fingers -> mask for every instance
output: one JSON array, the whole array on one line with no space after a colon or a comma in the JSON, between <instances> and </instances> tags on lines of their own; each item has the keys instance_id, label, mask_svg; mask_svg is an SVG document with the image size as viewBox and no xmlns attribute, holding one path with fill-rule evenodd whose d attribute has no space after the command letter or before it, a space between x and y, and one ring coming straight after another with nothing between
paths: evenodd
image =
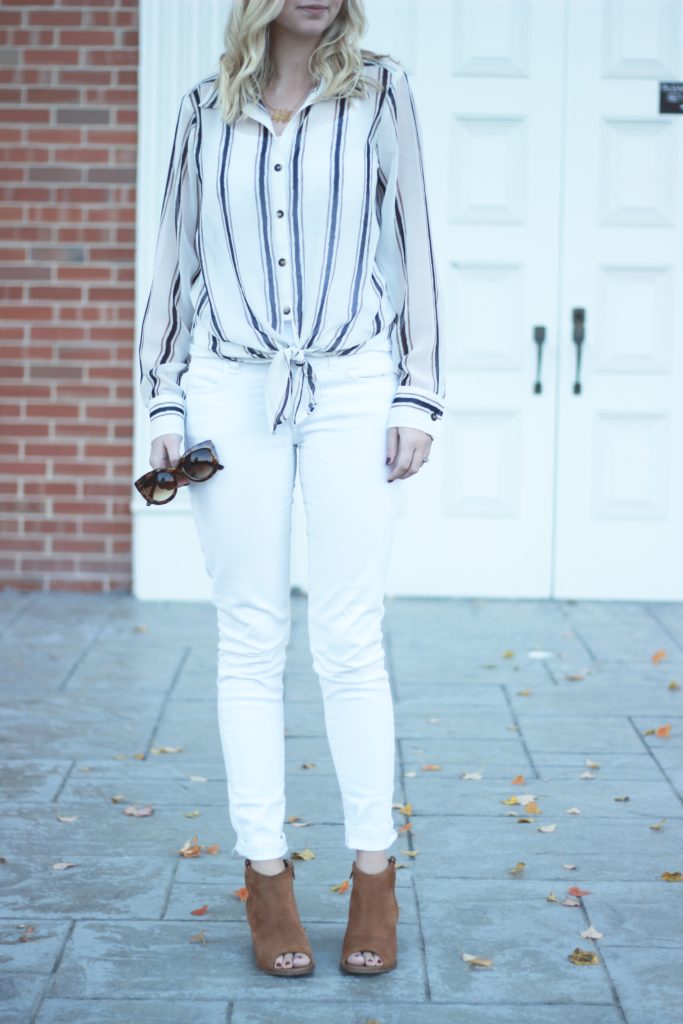
<instances>
[{"instance_id":1,"label":"fingers","mask_svg":"<svg viewBox=\"0 0 683 1024\"><path fill-rule=\"evenodd\" d=\"M393 462L396 456L398 449L399 431L397 427L390 427L387 432L387 454L386 463L389 464Z\"/></svg>"},{"instance_id":2,"label":"fingers","mask_svg":"<svg viewBox=\"0 0 683 1024\"><path fill-rule=\"evenodd\" d=\"M182 436L174 433L158 436L151 444L150 463L152 468L156 469L176 466L181 456L181 444L183 440ZM190 482L180 473L177 478L177 486L185 486Z\"/></svg>"},{"instance_id":3,"label":"fingers","mask_svg":"<svg viewBox=\"0 0 683 1024\"><path fill-rule=\"evenodd\" d=\"M428 457L431 447L431 436L425 432L414 428L390 428L389 435L394 431L398 434L398 444L396 450L389 451L389 447L392 443L391 436L388 441L388 453L394 456L387 462L393 464L393 468L387 479L389 483L397 479L405 479L416 474L422 468L424 459Z\"/></svg>"}]
</instances>

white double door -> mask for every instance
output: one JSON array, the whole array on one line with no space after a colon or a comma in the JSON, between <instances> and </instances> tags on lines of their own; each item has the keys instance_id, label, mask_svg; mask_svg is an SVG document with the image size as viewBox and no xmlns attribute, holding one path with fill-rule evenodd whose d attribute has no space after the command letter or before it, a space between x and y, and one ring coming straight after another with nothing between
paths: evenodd
<instances>
[{"instance_id":1,"label":"white double door","mask_svg":"<svg viewBox=\"0 0 683 1024\"><path fill-rule=\"evenodd\" d=\"M367 0L371 28L367 45L399 55L409 71L421 120L445 316L447 416L428 465L416 477L401 482L402 510L387 592L412 594L647 599L683 599L683 114L659 114L659 81L683 81L683 4L677 0L427 0L397 3ZM295 573L304 571L304 525L298 517Z\"/></svg>"}]
</instances>

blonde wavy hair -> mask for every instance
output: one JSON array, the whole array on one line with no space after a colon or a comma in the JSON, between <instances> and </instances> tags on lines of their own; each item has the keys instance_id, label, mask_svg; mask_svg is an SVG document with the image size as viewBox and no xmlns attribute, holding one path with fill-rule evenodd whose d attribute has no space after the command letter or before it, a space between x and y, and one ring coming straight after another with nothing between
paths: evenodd
<instances>
[{"instance_id":1,"label":"blonde wavy hair","mask_svg":"<svg viewBox=\"0 0 683 1024\"><path fill-rule=\"evenodd\" d=\"M219 103L223 120L231 124L240 117L246 104L257 100L272 80L274 70L269 53L269 38L270 24L282 11L285 0L234 0L225 29L224 51L220 59L217 85ZM363 60L387 57L360 48L360 40L366 32L367 22L362 0L343 0L339 13L323 35L309 62L310 73L316 82L322 82L324 87L319 98L367 96L367 85L377 88L377 83L363 76Z\"/></svg>"}]
</instances>

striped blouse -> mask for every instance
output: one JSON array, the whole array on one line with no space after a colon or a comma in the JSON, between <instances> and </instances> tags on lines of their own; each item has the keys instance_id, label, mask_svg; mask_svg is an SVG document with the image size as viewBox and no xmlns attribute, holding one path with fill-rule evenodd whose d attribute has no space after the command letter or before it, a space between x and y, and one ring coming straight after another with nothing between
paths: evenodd
<instances>
[{"instance_id":1,"label":"striped blouse","mask_svg":"<svg viewBox=\"0 0 683 1024\"><path fill-rule=\"evenodd\" d=\"M250 103L233 127L220 120L215 75L200 82L182 97L164 193L152 281L139 341L140 391L150 417L150 438L170 433L184 434L185 392L181 383L194 350L205 349L223 359L269 360L265 412L271 432L288 419L298 423L315 409L315 355L335 353L341 357L367 347L391 349L398 380L387 425L417 427L435 437L442 422L445 395L441 316L421 149L421 133L407 76L397 64L384 58L364 61L365 74L379 85L364 98L334 98L316 102L323 86L314 88L278 137L273 131L270 115L261 101Z\"/></svg>"}]
</instances>

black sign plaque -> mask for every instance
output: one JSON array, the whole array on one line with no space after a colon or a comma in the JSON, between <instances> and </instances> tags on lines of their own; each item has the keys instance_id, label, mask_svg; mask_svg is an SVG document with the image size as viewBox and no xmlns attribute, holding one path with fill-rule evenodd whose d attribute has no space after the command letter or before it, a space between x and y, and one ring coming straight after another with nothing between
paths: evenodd
<instances>
[{"instance_id":1,"label":"black sign plaque","mask_svg":"<svg viewBox=\"0 0 683 1024\"><path fill-rule=\"evenodd\" d=\"M660 82L660 100L659 113L666 113L683 114L683 82Z\"/></svg>"}]
</instances>

